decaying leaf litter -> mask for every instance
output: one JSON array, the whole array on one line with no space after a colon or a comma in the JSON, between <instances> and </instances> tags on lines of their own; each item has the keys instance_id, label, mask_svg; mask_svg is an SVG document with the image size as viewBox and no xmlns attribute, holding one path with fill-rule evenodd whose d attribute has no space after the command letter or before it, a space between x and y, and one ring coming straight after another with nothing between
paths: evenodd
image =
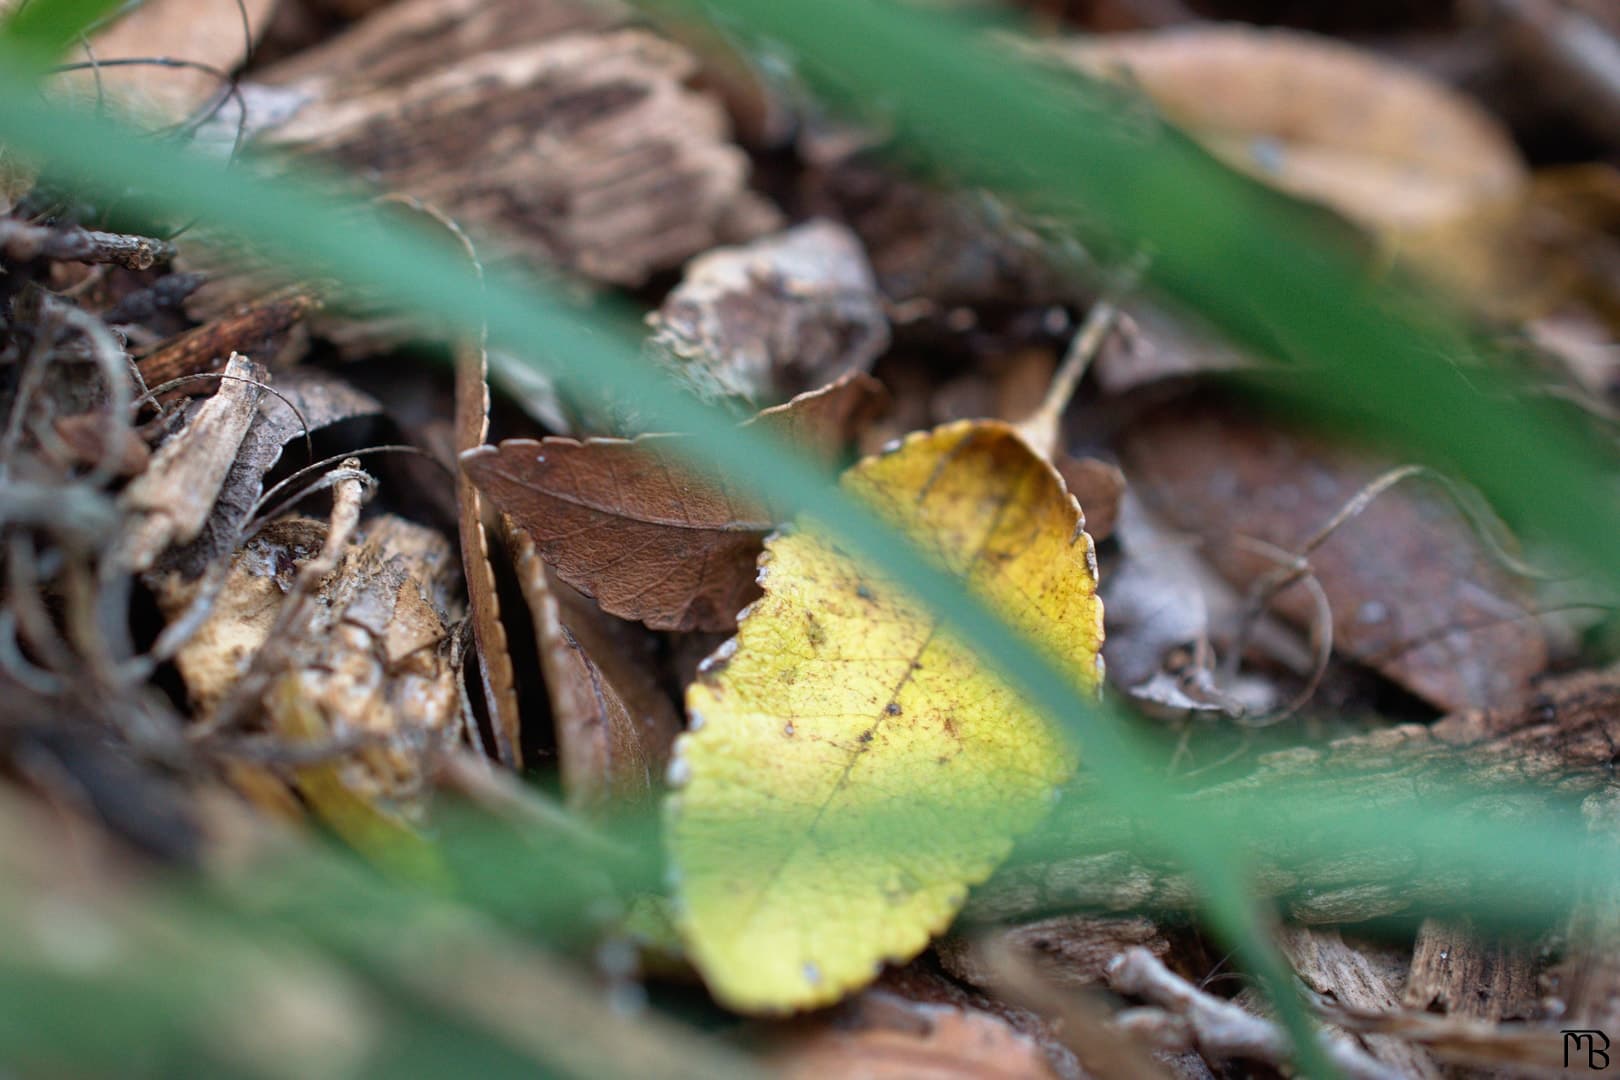
<instances>
[{"instance_id":1,"label":"decaying leaf litter","mask_svg":"<svg viewBox=\"0 0 1620 1080\"><path fill-rule=\"evenodd\" d=\"M160 963L168 902L148 885L179 869L222 883L286 849L332 849L454 904L469 887L449 819L466 811L578 863L565 968L536 948L520 903L426 926L410 951L369 941L365 959L520 1057L583 1071L1111 1076L1288 1070L1289 1044L1262 1001L1205 937L1190 880L1093 795L1084 754L918 606L782 498L758 496L687 460L672 432L620 402L574 402L479 339L436 333L214 243L207 227L77 204L35 167L1 159L4 604L0 611L0 792L17 835L0 901L19 908L88 893L118 941ZM539 269L583 302L612 298L645 311L647 359L688 388L820 463L1071 672L1077 691L1127 702L1188 806L1216 821L1264 792L1289 791L1320 821L1467 778L1483 808L1534 781L1507 813L1578 799L1598 848L1613 841L1612 726L1620 707L1608 597L1545 562L1533 522L1504 523L1466 487L1237 394L1226 376L1262 365L1136 289L1132 267L1097 267L985 193L930 188L885 155L885 133L848 126L771 60L584 0L262 0L244 5L151 0L89 36L48 85L223 156L250 146L352 172L394 226L434 230L471 260ZM1514 344L1575 425L1614 426L1618 155L1590 64L1620 39L1612 11L1553 0L1245 25L1264 5L1040 5L1010 47L1130 85L1224 161L1310 204L1366 251L1367 275L1420 274L1470 305L1482 331ZM1614 1030L1615 920L1601 879L1557 883L1529 929L1488 926L1458 913L1470 885L1397 848L1310 859L1303 844L1256 853L1256 884L1279 913L1278 942L1324 1019L1323 1053L1348 1076L1559 1067L1562 1027ZM346 966L308 945L231 962L244 979L329 1001L319 1064L339 1074L377 1067L391 1017ZM232 1040L237 1063L282 1071L307 1018L270 1011L250 1038L247 996L216 1024L183 1022L185 1045ZM656 874L626 885L594 867L625 818L658 819ZM5 948L44 979L72 961L21 919ZM10 1051L26 1072L75 1061L47 1040ZM746 1018L694 1028L661 1015L667 1005ZM563 1009L559 992L617 1007ZM251 941L250 921L210 932Z\"/></svg>"}]
</instances>

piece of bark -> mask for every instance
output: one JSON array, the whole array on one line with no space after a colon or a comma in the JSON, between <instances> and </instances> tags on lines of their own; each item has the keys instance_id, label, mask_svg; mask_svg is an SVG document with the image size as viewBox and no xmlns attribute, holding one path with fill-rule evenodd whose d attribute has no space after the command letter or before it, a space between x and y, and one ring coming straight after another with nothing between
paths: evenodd
<instances>
[{"instance_id":1,"label":"piece of bark","mask_svg":"<svg viewBox=\"0 0 1620 1080\"><path fill-rule=\"evenodd\" d=\"M1143 916L1111 917L1064 915L994 931L978 940L953 935L937 941L934 948L944 969L955 977L978 987L994 989L996 973L984 964L983 946L1004 950L1029 963L1034 971L1053 986L1064 990L1104 983L1108 964L1127 948L1142 947L1161 958L1170 950L1170 942L1156 922Z\"/></svg>"},{"instance_id":2,"label":"piece of bark","mask_svg":"<svg viewBox=\"0 0 1620 1080\"><path fill-rule=\"evenodd\" d=\"M889 344L889 328L869 264L857 238L845 226L818 219L743 246L710 251L689 262L681 281L651 319L654 345L706 398L735 401L751 410L779 403L799 394L831 383L850 371L867 371Z\"/></svg>"},{"instance_id":3,"label":"piece of bark","mask_svg":"<svg viewBox=\"0 0 1620 1080\"><path fill-rule=\"evenodd\" d=\"M149 569L169 547L190 542L202 532L257 412L265 373L245 357L233 355L224 372L232 378L222 380L217 392L199 406L187 425L160 448L146 471L122 491L118 504L130 519L119 544L118 562L137 573Z\"/></svg>"},{"instance_id":4,"label":"piece of bark","mask_svg":"<svg viewBox=\"0 0 1620 1080\"><path fill-rule=\"evenodd\" d=\"M610 614L642 621L656 630L734 629L737 612L759 595L754 565L765 535L786 513L731 491L721 479L700 474L678 459L675 435L649 435L634 440L549 438L542 440L511 440L462 455L462 466L495 507L532 538L541 554L563 580L596 600ZM825 463L836 457L881 392L874 379L856 374L764 412L752 421L800 452Z\"/></svg>"},{"instance_id":5,"label":"piece of bark","mask_svg":"<svg viewBox=\"0 0 1620 1080\"><path fill-rule=\"evenodd\" d=\"M381 185L433 204L467 228L489 252L505 252L536 265L559 265L602 283L634 286L718 244L744 240L778 226L781 215L747 188L748 160L729 140L728 119L712 96L687 88L697 66L686 49L637 29L600 29L617 22L554 0L529 5L519 0L490 5L462 28L450 16L470 5L414 1L364 20L353 30L261 76L308 99L294 116L262 137L275 145L347 168Z\"/></svg>"},{"instance_id":6,"label":"piece of bark","mask_svg":"<svg viewBox=\"0 0 1620 1080\"><path fill-rule=\"evenodd\" d=\"M1282 930L1280 946L1301 980L1316 993L1352 1009L1379 1013L1396 1008L1399 1002L1398 987L1373 965L1361 949L1347 944L1337 930L1295 927ZM1426 1050L1389 1036L1353 1036L1368 1055L1390 1067L1400 1076L1422 1080L1439 1080L1441 1072Z\"/></svg>"},{"instance_id":7,"label":"piece of bark","mask_svg":"<svg viewBox=\"0 0 1620 1080\"><path fill-rule=\"evenodd\" d=\"M520 583L535 626L540 662L551 704L563 788L570 805L587 810L650 804L661 786L672 744L682 725L673 700L655 678L650 638L637 626L606 614L593 602L551 574L528 537L520 530L508 529L508 541Z\"/></svg>"},{"instance_id":8,"label":"piece of bark","mask_svg":"<svg viewBox=\"0 0 1620 1080\"><path fill-rule=\"evenodd\" d=\"M336 377L313 368L292 368L265 380L276 392L261 394L249 428L241 440L204 525L189 543L169 551L155 567L158 572L177 571L187 578L199 577L213 562L234 553L263 493L265 476L275 467L287 447L296 444L302 456L305 431L312 433L346 420L379 415L383 409L375 400Z\"/></svg>"},{"instance_id":9,"label":"piece of bark","mask_svg":"<svg viewBox=\"0 0 1620 1080\"><path fill-rule=\"evenodd\" d=\"M1510 821L1562 804L1571 796L1602 790L1611 782L1613 746L1620 742L1620 671L1597 671L1547 680L1522 707L1459 713L1429 726L1407 725L1332 742L1320 749L1301 748L1260 758L1260 768L1250 776L1180 796L1185 808L1216 821L1238 814L1246 799L1288 799L1293 807L1308 808L1310 819L1330 831L1336 813L1363 817L1379 811L1399 817L1402 808L1424 798L1448 800L1458 810L1473 808L1482 822L1504 814ZM1552 915L1573 900L1574 882L1526 881L1509 867L1483 878L1447 868L1448 850L1401 843L1319 854L1303 810L1288 830L1253 839L1254 884L1290 921L1310 925L1359 921L1405 913L1449 913L1494 896L1511 895L1527 915L1533 911ZM1094 912L1188 910L1198 906L1196 885L1171 861L1144 850L1139 840L1143 827L1087 798L1084 779L1061 801L1049 826L1066 839L1066 854L1014 858L973 893L962 918L967 922L1013 922L1066 911ZM1249 828L1239 816L1227 828Z\"/></svg>"},{"instance_id":10,"label":"piece of bark","mask_svg":"<svg viewBox=\"0 0 1620 1080\"><path fill-rule=\"evenodd\" d=\"M1485 934L1476 929L1471 919L1427 918L1419 929L1401 1002L1407 1009L1493 1022L1531 1018L1539 994L1533 950L1525 943L1497 933Z\"/></svg>"},{"instance_id":11,"label":"piece of bark","mask_svg":"<svg viewBox=\"0 0 1620 1080\"><path fill-rule=\"evenodd\" d=\"M1369 665L1441 709L1451 711L1508 704L1525 697L1530 679L1547 666L1547 643L1532 614L1525 584L1495 562L1464 517L1434 485L1408 481L1385 492L1309 554L1310 564L1332 607L1334 650ZM1206 558L1229 580L1243 589L1279 565L1230 539L1241 534L1293 552L1391 464L1277 424L1243 417L1230 408L1214 405L1173 405L1142 417L1121 441L1121 459L1138 495L1176 526L1203 537ZM1309 592L1294 587L1278 595L1271 608L1303 628L1318 616Z\"/></svg>"},{"instance_id":12,"label":"piece of bark","mask_svg":"<svg viewBox=\"0 0 1620 1080\"><path fill-rule=\"evenodd\" d=\"M331 38L255 73L255 78L271 84L302 87L311 97L340 101L367 87L404 86L419 77L422 72L484 53L567 35L621 28L630 21L631 9L616 0L401 0L384 5Z\"/></svg>"}]
</instances>

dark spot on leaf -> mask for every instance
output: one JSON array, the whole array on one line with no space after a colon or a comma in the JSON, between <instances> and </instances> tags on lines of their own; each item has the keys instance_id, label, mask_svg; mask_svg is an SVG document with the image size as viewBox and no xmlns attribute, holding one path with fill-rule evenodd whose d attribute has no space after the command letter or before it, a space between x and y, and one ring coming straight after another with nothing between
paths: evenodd
<instances>
[{"instance_id":1,"label":"dark spot on leaf","mask_svg":"<svg viewBox=\"0 0 1620 1080\"><path fill-rule=\"evenodd\" d=\"M895 702L891 702L885 707L885 711L888 715L895 716L900 715L902 711L900 706Z\"/></svg>"},{"instance_id":2,"label":"dark spot on leaf","mask_svg":"<svg viewBox=\"0 0 1620 1080\"><path fill-rule=\"evenodd\" d=\"M869 743L873 740L874 733L872 729L868 729L859 736L859 742L864 745Z\"/></svg>"}]
</instances>

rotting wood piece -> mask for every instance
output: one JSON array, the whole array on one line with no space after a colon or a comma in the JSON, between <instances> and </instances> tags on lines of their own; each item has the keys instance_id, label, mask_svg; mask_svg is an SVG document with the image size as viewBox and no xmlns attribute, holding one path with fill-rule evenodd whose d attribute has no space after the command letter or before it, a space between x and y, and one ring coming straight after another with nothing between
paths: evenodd
<instances>
[{"instance_id":1,"label":"rotting wood piece","mask_svg":"<svg viewBox=\"0 0 1620 1080\"><path fill-rule=\"evenodd\" d=\"M1399 973L1382 972L1365 950L1347 943L1336 929L1294 927L1282 931L1280 945L1301 980L1317 994L1360 1012L1386 1012L1397 1007ZM1356 1040L1369 1055L1405 1077L1421 1080L1439 1080L1441 1073L1430 1055L1421 1047L1384 1035L1347 1035Z\"/></svg>"},{"instance_id":2,"label":"rotting wood piece","mask_svg":"<svg viewBox=\"0 0 1620 1080\"><path fill-rule=\"evenodd\" d=\"M1608 789L1589 796L1581 806L1592 835L1592 855L1575 873L1582 894L1568 922L1566 956L1547 974L1549 1010L1559 1017L1561 1027L1613 1032L1620 1027L1620 904L1614 871L1620 826L1620 793Z\"/></svg>"},{"instance_id":3,"label":"rotting wood piece","mask_svg":"<svg viewBox=\"0 0 1620 1080\"><path fill-rule=\"evenodd\" d=\"M1397 816L1415 800L1448 800L1452 809L1474 811L1483 823L1495 816L1515 821L1613 784L1613 748L1620 740L1620 670L1611 669L1548 679L1522 707L1464 711L1427 726L1413 724L1264 756L1253 775L1182 795L1183 809L1229 821L1228 829L1251 830L1243 814L1256 797L1283 799L1325 831L1337 820L1384 810ZM1253 883L1261 893L1276 898L1285 917L1302 924L1346 923L1404 913L1452 911L1487 893L1510 894L1525 912L1553 914L1573 900L1574 882L1524 881L1506 868L1490 880L1474 879L1446 862L1452 853L1444 847L1403 845L1397 832L1376 849L1347 849L1321 856L1311 825L1299 819L1255 842ZM1185 910L1198 906L1196 885L1173 862L1140 841L1146 828L1099 805L1082 779L1066 794L1049 825L1049 835L1065 836L1066 855L1035 851L1014 858L969 900L964 919L1005 922L1065 911Z\"/></svg>"},{"instance_id":4,"label":"rotting wood piece","mask_svg":"<svg viewBox=\"0 0 1620 1080\"><path fill-rule=\"evenodd\" d=\"M1528 1019L1534 1013L1537 995L1534 954L1529 944L1496 933L1482 934L1469 919L1428 918L1419 929L1402 1002L1409 1009L1495 1022Z\"/></svg>"}]
</instances>

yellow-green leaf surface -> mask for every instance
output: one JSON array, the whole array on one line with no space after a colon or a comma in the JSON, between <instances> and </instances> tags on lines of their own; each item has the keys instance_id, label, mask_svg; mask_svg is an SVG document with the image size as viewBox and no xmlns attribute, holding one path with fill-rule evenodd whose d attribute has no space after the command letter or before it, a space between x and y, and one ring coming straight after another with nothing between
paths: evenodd
<instances>
[{"instance_id":1,"label":"yellow-green leaf surface","mask_svg":"<svg viewBox=\"0 0 1620 1080\"><path fill-rule=\"evenodd\" d=\"M969 885L981 882L1006 855L1013 837L1035 824L1074 765L1074 752L1056 729L985 668L920 605L808 526L770 539L760 563L765 595L741 618L738 635L712 656L686 698L692 727L677 743L669 808L669 832L681 929L693 958L718 998L738 1010L774 1011L824 1005L872 979L885 961L903 961L919 953L959 910ZM1008 619L1070 666L1078 686L1097 687L1103 629L1093 550L1079 508L1054 470L1006 424L973 420L921 433L849 470L842 483L912 535Z\"/></svg>"}]
</instances>

